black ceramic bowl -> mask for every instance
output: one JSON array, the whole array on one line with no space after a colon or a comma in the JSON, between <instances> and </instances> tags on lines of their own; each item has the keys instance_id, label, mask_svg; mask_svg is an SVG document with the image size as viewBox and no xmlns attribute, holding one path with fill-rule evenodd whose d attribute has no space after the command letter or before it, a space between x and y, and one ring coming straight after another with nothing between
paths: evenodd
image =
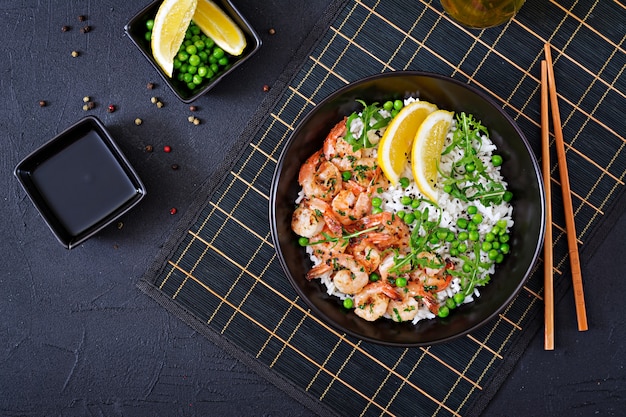
<instances>
[{"instance_id":1,"label":"black ceramic bowl","mask_svg":"<svg viewBox=\"0 0 626 417\"><path fill-rule=\"evenodd\" d=\"M272 184L270 199L270 219L272 236L280 263L292 285L316 315L338 330L371 342L397 346L422 346L448 341L472 331L487 322L511 303L526 281L541 250L545 225L545 197L541 174L535 157L523 134L511 118L486 94L470 86L444 76L417 72L393 72L373 76L353 83L339 90L323 100L302 120L286 143L279 158ZM458 307L447 317L421 321L416 325L382 320L368 322L356 316L353 311L344 309L340 300L327 294L318 279L309 281L304 277L311 264L303 248L298 245L297 236L291 230L291 219L299 189L297 180L299 169L304 160L320 148L328 132L342 118L361 108L355 100L360 99L368 103L408 97L413 96L434 103L443 109L472 114L489 129L490 135L504 161L502 173L514 195L512 203L515 223L511 231L511 253L498 265L490 283L480 289L481 296L473 302Z\"/></svg>"},{"instance_id":2,"label":"black ceramic bowl","mask_svg":"<svg viewBox=\"0 0 626 417\"><path fill-rule=\"evenodd\" d=\"M217 5L235 22L244 33L247 45L243 53L237 57L231 57L230 66L221 72L214 78L199 85L197 89L189 90L183 82L167 76L153 58L151 51L150 41L145 39L147 21L155 17L162 0L158 0L151 3L135 15L125 27L126 34L137 47L179 99L186 103L192 102L210 90L225 77L251 57L261 47L261 39L251 26L229 0L213 0Z\"/></svg>"},{"instance_id":3,"label":"black ceramic bowl","mask_svg":"<svg viewBox=\"0 0 626 417\"><path fill-rule=\"evenodd\" d=\"M59 134L26 157L16 166L14 173L35 206L60 243L68 249L75 247L120 217L142 200L146 193L144 186L134 170L100 120L93 116L89 116L82 119Z\"/></svg>"}]
</instances>

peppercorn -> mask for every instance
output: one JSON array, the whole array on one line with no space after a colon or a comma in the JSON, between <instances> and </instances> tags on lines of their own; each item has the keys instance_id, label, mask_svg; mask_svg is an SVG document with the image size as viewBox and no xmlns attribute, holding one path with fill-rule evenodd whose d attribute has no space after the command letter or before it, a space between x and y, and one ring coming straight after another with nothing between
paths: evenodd
<instances>
[{"instance_id":1,"label":"peppercorn","mask_svg":"<svg viewBox=\"0 0 626 417\"><path fill-rule=\"evenodd\" d=\"M142 123L142 119L138 118L136 118L134 122L135 122L136 125L141 125Z\"/></svg>"},{"instance_id":2,"label":"peppercorn","mask_svg":"<svg viewBox=\"0 0 626 417\"><path fill-rule=\"evenodd\" d=\"M151 90L152 89L155 87L155 84L151 82L147 83L147 89Z\"/></svg>"},{"instance_id":3,"label":"peppercorn","mask_svg":"<svg viewBox=\"0 0 626 417\"><path fill-rule=\"evenodd\" d=\"M153 146L151 145L146 145L144 149L145 149L145 151L150 153L151 152L153 151Z\"/></svg>"},{"instance_id":4,"label":"peppercorn","mask_svg":"<svg viewBox=\"0 0 626 417\"><path fill-rule=\"evenodd\" d=\"M196 111L197 111L197 107L193 105L189 107L189 110L193 112Z\"/></svg>"},{"instance_id":5,"label":"peppercorn","mask_svg":"<svg viewBox=\"0 0 626 417\"><path fill-rule=\"evenodd\" d=\"M82 33L86 33L90 32L91 28L89 25L87 25L83 27L80 29L81 34Z\"/></svg>"},{"instance_id":6,"label":"peppercorn","mask_svg":"<svg viewBox=\"0 0 626 417\"><path fill-rule=\"evenodd\" d=\"M79 52L74 50L74 51L71 52L71 56L73 57L77 57L79 56Z\"/></svg>"},{"instance_id":7,"label":"peppercorn","mask_svg":"<svg viewBox=\"0 0 626 417\"><path fill-rule=\"evenodd\" d=\"M172 170L178 170L179 166L180 165L174 164L171 165Z\"/></svg>"},{"instance_id":8,"label":"peppercorn","mask_svg":"<svg viewBox=\"0 0 626 417\"><path fill-rule=\"evenodd\" d=\"M91 101L90 100L87 104L88 109L94 109L96 105L95 102Z\"/></svg>"},{"instance_id":9,"label":"peppercorn","mask_svg":"<svg viewBox=\"0 0 626 417\"><path fill-rule=\"evenodd\" d=\"M171 152L171 147L169 145L165 145L163 148L163 150L166 154L167 153Z\"/></svg>"},{"instance_id":10,"label":"peppercorn","mask_svg":"<svg viewBox=\"0 0 626 417\"><path fill-rule=\"evenodd\" d=\"M171 208L170 210L170 214L173 215L177 213L177 209L175 208Z\"/></svg>"},{"instance_id":11,"label":"peppercorn","mask_svg":"<svg viewBox=\"0 0 626 417\"><path fill-rule=\"evenodd\" d=\"M269 84L268 86L267 84L263 86L263 90L264 92L268 92L270 89Z\"/></svg>"},{"instance_id":12,"label":"peppercorn","mask_svg":"<svg viewBox=\"0 0 626 417\"><path fill-rule=\"evenodd\" d=\"M270 35L274 35L276 32L274 28L270 28L268 31L268 32Z\"/></svg>"},{"instance_id":13,"label":"peppercorn","mask_svg":"<svg viewBox=\"0 0 626 417\"><path fill-rule=\"evenodd\" d=\"M41 107L45 107L47 103L46 102L45 100L40 100L39 102L39 106Z\"/></svg>"},{"instance_id":14,"label":"peppercorn","mask_svg":"<svg viewBox=\"0 0 626 417\"><path fill-rule=\"evenodd\" d=\"M112 104L110 104L107 109L108 112L111 113L115 111L116 109L114 105Z\"/></svg>"},{"instance_id":15,"label":"peppercorn","mask_svg":"<svg viewBox=\"0 0 626 417\"><path fill-rule=\"evenodd\" d=\"M70 27L66 25L62 26L61 30L62 32L66 32L70 30Z\"/></svg>"},{"instance_id":16,"label":"peppercorn","mask_svg":"<svg viewBox=\"0 0 626 417\"><path fill-rule=\"evenodd\" d=\"M77 17L79 22L82 22L86 20L86 16L82 15L80 15Z\"/></svg>"}]
</instances>

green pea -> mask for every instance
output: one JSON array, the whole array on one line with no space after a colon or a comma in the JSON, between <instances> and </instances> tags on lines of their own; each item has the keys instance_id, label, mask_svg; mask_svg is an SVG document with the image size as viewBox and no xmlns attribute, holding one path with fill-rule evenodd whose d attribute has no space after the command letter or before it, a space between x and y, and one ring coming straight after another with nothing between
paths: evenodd
<instances>
[{"instance_id":1,"label":"green pea","mask_svg":"<svg viewBox=\"0 0 626 417\"><path fill-rule=\"evenodd\" d=\"M180 80L182 83L183 79L184 73L180 72L177 74L177 78L179 82Z\"/></svg>"},{"instance_id":2,"label":"green pea","mask_svg":"<svg viewBox=\"0 0 626 417\"><path fill-rule=\"evenodd\" d=\"M194 42L201 39L200 34L200 32L199 27L198 29L196 25L191 31L193 35L192 34L191 40Z\"/></svg>"},{"instance_id":3,"label":"green pea","mask_svg":"<svg viewBox=\"0 0 626 417\"><path fill-rule=\"evenodd\" d=\"M511 201L513 197L513 193L509 191L506 191L503 195L503 201L508 202L510 202Z\"/></svg>"},{"instance_id":4,"label":"green pea","mask_svg":"<svg viewBox=\"0 0 626 417\"><path fill-rule=\"evenodd\" d=\"M201 84L203 82L203 78L197 74L195 74L194 76L193 74L192 82L197 85Z\"/></svg>"},{"instance_id":5,"label":"green pea","mask_svg":"<svg viewBox=\"0 0 626 417\"><path fill-rule=\"evenodd\" d=\"M193 90L197 87L193 82L189 82L188 84L187 82L187 87L189 90Z\"/></svg>"},{"instance_id":6,"label":"green pea","mask_svg":"<svg viewBox=\"0 0 626 417\"><path fill-rule=\"evenodd\" d=\"M179 50L180 51L185 51L186 47L194 43L190 40L192 39L186 39L182 44Z\"/></svg>"},{"instance_id":7,"label":"green pea","mask_svg":"<svg viewBox=\"0 0 626 417\"><path fill-rule=\"evenodd\" d=\"M411 206L413 209L417 209L421 203L419 200L414 200L411 202Z\"/></svg>"},{"instance_id":8,"label":"green pea","mask_svg":"<svg viewBox=\"0 0 626 417\"><path fill-rule=\"evenodd\" d=\"M179 70L181 68L182 64L183 63L179 60L175 58L173 62L173 68L177 70Z\"/></svg>"},{"instance_id":9,"label":"green pea","mask_svg":"<svg viewBox=\"0 0 626 417\"><path fill-rule=\"evenodd\" d=\"M470 173L475 171L476 167L474 163L469 163L465 165L465 168L466 172Z\"/></svg>"},{"instance_id":10,"label":"green pea","mask_svg":"<svg viewBox=\"0 0 626 417\"><path fill-rule=\"evenodd\" d=\"M465 218L461 218L457 219L456 225L461 229L466 229L468 225L468 220Z\"/></svg>"},{"instance_id":11,"label":"green pea","mask_svg":"<svg viewBox=\"0 0 626 417\"><path fill-rule=\"evenodd\" d=\"M177 54L177 58L182 62L184 62L188 60L189 59L189 55L186 51L182 51Z\"/></svg>"},{"instance_id":12,"label":"green pea","mask_svg":"<svg viewBox=\"0 0 626 417\"><path fill-rule=\"evenodd\" d=\"M491 249L488 253L488 258L493 261L495 261L497 258L499 254L499 252L495 249Z\"/></svg>"},{"instance_id":13,"label":"green pea","mask_svg":"<svg viewBox=\"0 0 626 417\"><path fill-rule=\"evenodd\" d=\"M403 210L398 210L400 211L396 212L396 216L400 218L400 219L404 219L404 218L406 214L407 213Z\"/></svg>"},{"instance_id":14,"label":"green pea","mask_svg":"<svg viewBox=\"0 0 626 417\"><path fill-rule=\"evenodd\" d=\"M441 306L440 306L438 311L438 315L440 318L444 318L448 316L450 312L449 308L445 305Z\"/></svg>"},{"instance_id":15,"label":"green pea","mask_svg":"<svg viewBox=\"0 0 626 417\"><path fill-rule=\"evenodd\" d=\"M372 214L378 214L383 212L383 209L380 207L373 207L371 211Z\"/></svg>"},{"instance_id":16,"label":"green pea","mask_svg":"<svg viewBox=\"0 0 626 417\"><path fill-rule=\"evenodd\" d=\"M492 244L489 242L486 241L482 243L481 248L484 252L487 252L492 249Z\"/></svg>"},{"instance_id":17,"label":"green pea","mask_svg":"<svg viewBox=\"0 0 626 417\"><path fill-rule=\"evenodd\" d=\"M447 242L451 242L455 241L455 237L456 238L454 233L450 231L448 231L446 235L445 240Z\"/></svg>"},{"instance_id":18,"label":"green pea","mask_svg":"<svg viewBox=\"0 0 626 417\"><path fill-rule=\"evenodd\" d=\"M191 74L192 75L196 74L197 72L198 67L197 66L189 65L187 69L187 73Z\"/></svg>"},{"instance_id":19,"label":"green pea","mask_svg":"<svg viewBox=\"0 0 626 417\"><path fill-rule=\"evenodd\" d=\"M346 171L342 172L342 179L345 181L349 181L351 179L352 175L351 171Z\"/></svg>"},{"instance_id":20,"label":"green pea","mask_svg":"<svg viewBox=\"0 0 626 417\"><path fill-rule=\"evenodd\" d=\"M218 73L219 71L219 66L217 64L213 63L210 65L210 69L215 73Z\"/></svg>"},{"instance_id":21,"label":"green pea","mask_svg":"<svg viewBox=\"0 0 626 417\"><path fill-rule=\"evenodd\" d=\"M444 192L450 194L452 190L452 186L448 184L445 184L443 188Z\"/></svg>"},{"instance_id":22,"label":"green pea","mask_svg":"<svg viewBox=\"0 0 626 417\"><path fill-rule=\"evenodd\" d=\"M428 240L432 245L434 245L438 244L440 240L439 239L436 234L431 234Z\"/></svg>"},{"instance_id":23,"label":"green pea","mask_svg":"<svg viewBox=\"0 0 626 417\"><path fill-rule=\"evenodd\" d=\"M396 117L399 112L399 110L393 109L391 112L391 114L392 118Z\"/></svg>"},{"instance_id":24,"label":"green pea","mask_svg":"<svg viewBox=\"0 0 626 417\"><path fill-rule=\"evenodd\" d=\"M191 25L189 29L190 29L191 33L196 36L200 34L201 32L200 28L196 25L195 24Z\"/></svg>"},{"instance_id":25,"label":"green pea","mask_svg":"<svg viewBox=\"0 0 626 417\"><path fill-rule=\"evenodd\" d=\"M224 56L224 57L218 59L218 64L222 66L227 66L229 62L229 61L228 57Z\"/></svg>"},{"instance_id":26,"label":"green pea","mask_svg":"<svg viewBox=\"0 0 626 417\"><path fill-rule=\"evenodd\" d=\"M503 262L504 258L504 254L500 253L499 253L496 258L495 261L496 263L500 263Z\"/></svg>"},{"instance_id":27,"label":"green pea","mask_svg":"<svg viewBox=\"0 0 626 417\"><path fill-rule=\"evenodd\" d=\"M487 232L485 236L485 241L490 242L494 241L495 240L495 236L494 233L490 232Z\"/></svg>"},{"instance_id":28,"label":"green pea","mask_svg":"<svg viewBox=\"0 0 626 417\"><path fill-rule=\"evenodd\" d=\"M206 37L204 39L205 47L208 49L213 48L213 47L215 44L212 38Z\"/></svg>"},{"instance_id":29,"label":"green pea","mask_svg":"<svg viewBox=\"0 0 626 417\"><path fill-rule=\"evenodd\" d=\"M196 46L193 43L187 46L186 46L185 50L190 56L195 55L196 55L197 51L198 51Z\"/></svg>"},{"instance_id":30,"label":"green pea","mask_svg":"<svg viewBox=\"0 0 626 417\"><path fill-rule=\"evenodd\" d=\"M375 207L380 207L382 204L382 198L378 197L373 197L372 200L372 205Z\"/></svg>"},{"instance_id":31,"label":"green pea","mask_svg":"<svg viewBox=\"0 0 626 417\"><path fill-rule=\"evenodd\" d=\"M502 243L507 243L510 239L510 235L505 233L499 235L498 240Z\"/></svg>"},{"instance_id":32,"label":"green pea","mask_svg":"<svg viewBox=\"0 0 626 417\"><path fill-rule=\"evenodd\" d=\"M410 185L410 181L407 177L404 177L400 178L399 182L402 188L406 188Z\"/></svg>"},{"instance_id":33,"label":"green pea","mask_svg":"<svg viewBox=\"0 0 626 417\"><path fill-rule=\"evenodd\" d=\"M473 222L469 222L468 225L467 230L472 231L473 231L477 230L478 226L477 224Z\"/></svg>"},{"instance_id":34,"label":"green pea","mask_svg":"<svg viewBox=\"0 0 626 417\"><path fill-rule=\"evenodd\" d=\"M506 254L508 254L510 251L510 247L508 243L503 243L500 245L500 249L501 253Z\"/></svg>"},{"instance_id":35,"label":"green pea","mask_svg":"<svg viewBox=\"0 0 626 417\"><path fill-rule=\"evenodd\" d=\"M193 79L193 75L189 73L185 73L183 76L183 81L186 83L191 83Z\"/></svg>"},{"instance_id":36,"label":"green pea","mask_svg":"<svg viewBox=\"0 0 626 417\"><path fill-rule=\"evenodd\" d=\"M463 272L464 272L468 273L472 271L472 266L468 263L464 263L462 267Z\"/></svg>"},{"instance_id":37,"label":"green pea","mask_svg":"<svg viewBox=\"0 0 626 417\"><path fill-rule=\"evenodd\" d=\"M491 233L495 236L499 235L501 230L500 227L497 226L497 225L492 228Z\"/></svg>"},{"instance_id":38,"label":"green pea","mask_svg":"<svg viewBox=\"0 0 626 417\"><path fill-rule=\"evenodd\" d=\"M194 42L194 45L198 51L203 51L205 47L205 44L203 40L198 40Z\"/></svg>"},{"instance_id":39,"label":"green pea","mask_svg":"<svg viewBox=\"0 0 626 417\"><path fill-rule=\"evenodd\" d=\"M458 238L460 241L464 241L468 239L469 237L469 236L468 232L463 231L458 234Z\"/></svg>"},{"instance_id":40,"label":"green pea","mask_svg":"<svg viewBox=\"0 0 626 417\"><path fill-rule=\"evenodd\" d=\"M299 245L304 247L308 246L309 243L309 239L305 237L299 237L298 242Z\"/></svg>"},{"instance_id":41,"label":"green pea","mask_svg":"<svg viewBox=\"0 0 626 417\"><path fill-rule=\"evenodd\" d=\"M492 155L492 156L491 160L494 167L502 166L503 160L501 156L496 154L497 155Z\"/></svg>"},{"instance_id":42,"label":"green pea","mask_svg":"<svg viewBox=\"0 0 626 417\"><path fill-rule=\"evenodd\" d=\"M453 298L447 298L445 304L445 306L449 308L450 310L455 308L456 307L456 303Z\"/></svg>"},{"instance_id":43,"label":"green pea","mask_svg":"<svg viewBox=\"0 0 626 417\"><path fill-rule=\"evenodd\" d=\"M403 220L408 224L412 224L416 219L414 214L410 212L408 213L406 213Z\"/></svg>"},{"instance_id":44,"label":"green pea","mask_svg":"<svg viewBox=\"0 0 626 417\"><path fill-rule=\"evenodd\" d=\"M450 255L455 257L459 255L459 252L457 248L450 248L449 251Z\"/></svg>"},{"instance_id":45,"label":"green pea","mask_svg":"<svg viewBox=\"0 0 626 417\"><path fill-rule=\"evenodd\" d=\"M446 239L448 234L448 230L446 229L441 228L436 231L436 235L439 240L444 240Z\"/></svg>"},{"instance_id":46,"label":"green pea","mask_svg":"<svg viewBox=\"0 0 626 417\"><path fill-rule=\"evenodd\" d=\"M379 280L380 278L379 274L378 274L374 272L369 275L369 280L373 282L375 282Z\"/></svg>"},{"instance_id":47,"label":"green pea","mask_svg":"<svg viewBox=\"0 0 626 417\"><path fill-rule=\"evenodd\" d=\"M394 100L393 105L394 109L399 111L400 110L404 107L404 105L403 101L398 99L399 100Z\"/></svg>"},{"instance_id":48,"label":"green pea","mask_svg":"<svg viewBox=\"0 0 626 417\"><path fill-rule=\"evenodd\" d=\"M450 246L452 247L450 248L458 248L461 242L457 240L453 240L455 241L452 241Z\"/></svg>"},{"instance_id":49,"label":"green pea","mask_svg":"<svg viewBox=\"0 0 626 417\"><path fill-rule=\"evenodd\" d=\"M196 67L201 63L201 61L200 57L196 54L193 54L189 56L189 64Z\"/></svg>"},{"instance_id":50,"label":"green pea","mask_svg":"<svg viewBox=\"0 0 626 417\"><path fill-rule=\"evenodd\" d=\"M469 240L475 242L479 240L479 235L478 231L474 230L473 230L469 232Z\"/></svg>"},{"instance_id":51,"label":"green pea","mask_svg":"<svg viewBox=\"0 0 626 417\"><path fill-rule=\"evenodd\" d=\"M468 248L467 249L467 244L463 243L460 243L458 247L458 248L459 253L464 253L466 252Z\"/></svg>"},{"instance_id":52,"label":"green pea","mask_svg":"<svg viewBox=\"0 0 626 417\"><path fill-rule=\"evenodd\" d=\"M383 105L383 109L387 111L391 111L393 108L393 102L391 101L386 101Z\"/></svg>"},{"instance_id":53,"label":"green pea","mask_svg":"<svg viewBox=\"0 0 626 417\"><path fill-rule=\"evenodd\" d=\"M497 250L500 249L500 245L501 245L499 241L493 241L492 244L492 248Z\"/></svg>"},{"instance_id":54,"label":"green pea","mask_svg":"<svg viewBox=\"0 0 626 417\"><path fill-rule=\"evenodd\" d=\"M468 214L473 215L477 213L478 211L477 207L473 205L469 205L471 206L468 206L467 211Z\"/></svg>"},{"instance_id":55,"label":"green pea","mask_svg":"<svg viewBox=\"0 0 626 417\"><path fill-rule=\"evenodd\" d=\"M154 20L152 19L150 19L146 21L146 28L150 31L152 30L154 25Z\"/></svg>"},{"instance_id":56,"label":"green pea","mask_svg":"<svg viewBox=\"0 0 626 417\"><path fill-rule=\"evenodd\" d=\"M220 58L224 57L225 52L224 51L224 50L218 47L214 49L213 48L212 56L217 59L219 60Z\"/></svg>"},{"instance_id":57,"label":"green pea","mask_svg":"<svg viewBox=\"0 0 626 417\"><path fill-rule=\"evenodd\" d=\"M457 305L461 305L464 301L465 300L465 296L463 293L459 292L459 293L454 294L453 298L455 302Z\"/></svg>"},{"instance_id":58,"label":"green pea","mask_svg":"<svg viewBox=\"0 0 626 417\"><path fill-rule=\"evenodd\" d=\"M407 196L402 196L400 200L401 204L402 204L406 206L412 205L411 204L413 200L411 197Z\"/></svg>"},{"instance_id":59,"label":"green pea","mask_svg":"<svg viewBox=\"0 0 626 417\"><path fill-rule=\"evenodd\" d=\"M152 34L153 33L149 31L145 33L144 37L146 41L151 41Z\"/></svg>"},{"instance_id":60,"label":"green pea","mask_svg":"<svg viewBox=\"0 0 626 417\"><path fill-rule=\"evenodd\" d=\"M401 288L406 287L407 283L407 279L403 277L398 277L395 282L396 286Z\"/></svg>"},{"instance_id":61,"label":"green pea","mask_svg":"<svg viewBox=\"0 0 626 417\"><path fill-rule=\"evenodd\" d=\"M208 60L208 56L207 52L203 51L199 51L198 54L201 60L201 62L206 63Z\"/></svg>"},{"instance_id":62,"label":"green pea","mask_svg":"<svg viewBox=\"0 0 626 417\"><path fill-rule=\"evenodd\" d=\"M209 69L205 66L199 66L198 68L197 75L199 75L201 77L206 77L208 73Z\"/></svg>"},{"instance_id":63,"label":"green pea","mask_svg":"<svg viewBox=\"0 0 626 417\"><path fill-rule=\"evenodd\" d=\"M508 225L508 223L505 219L501 219L496 222L496 226L503 230L507 230L506 229Z\"/></svg>"},{"instance_id":64,"label":"green pea","mask_svg":"<svg viewBox=\"0 0 626 417\"><path fill-rule=\"evenodd\" d=\"M478 213L472 216L472 222L476 224L480 224L483 220L483 218L482 214Z\"/></svg>"},{"instance_id":65,"label":"green pea","mask_svg":"<svg viewBox=\"0 0 626 417\"><path fill-rule=\"evenodd\" d=\"M347 298L343 300L343 307L347 309L352 309L354 305L353 299L351 298Z\"/></svg>"},{"instance_id":66,"label":"green pea","mask_svg":"<svg viewBox=\"0 0 626 417\"><path fill-rule=\"evenodd\" d=\"M189 65L187 64L189 63L181 63L180 70L180 72L184 73L188 72Z\"/></svg>"}]
</instances>

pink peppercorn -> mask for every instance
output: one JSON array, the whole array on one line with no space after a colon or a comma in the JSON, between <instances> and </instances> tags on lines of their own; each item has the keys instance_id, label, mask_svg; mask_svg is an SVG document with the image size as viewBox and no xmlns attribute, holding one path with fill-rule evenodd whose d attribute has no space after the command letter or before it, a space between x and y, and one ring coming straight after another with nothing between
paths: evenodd
<instances>
[{"instance_id":1,"label":"pink peppercorn","mask_svg":"<svg viewBox=\"0 0 626 417\"><path fill-rule=\"evenodd\" d=\"M175 208L171 208L170 210L170 214L173 215L175 215L177 213L177 209Z\"/></svg>"},{"instance_id":2,"label":"pink peppercorn","mask_svg":"<svg viewBox=\"0 0 626 417\"><path fill-rule=\"evenodd\" d=\"M167 145L165 146L164 146L163 150L165 150L163 151L167 153L171 152L171 147Z\"/></svg>"}]
</instances>

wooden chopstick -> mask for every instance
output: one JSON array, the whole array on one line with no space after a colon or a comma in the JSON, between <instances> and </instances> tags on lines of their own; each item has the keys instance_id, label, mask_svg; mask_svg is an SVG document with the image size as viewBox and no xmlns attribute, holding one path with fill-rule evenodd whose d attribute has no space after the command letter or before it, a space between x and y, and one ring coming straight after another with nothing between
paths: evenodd
<instances>
[{"instance_id":1,"label":"wooden chopstick","mask_svg":"<svg viewBox=\"0 0 626 417\"><path fill-rule=\"evenodd\" d=\"M588 330L584 295L575 226L568 171L559 110L558 105L557 92L551 55L551 45L546 43L544 49L545 52L551 109L557 155L565 215L566 231L570 262L578 327L579 332Z\"/></svg>"},{"instance_id":2,"label":"wooden chopstick","mask_svg":"<svg viewBox=\"0 0 626 417\"><path fill-rule=\"evenodd\" d=\"M547 70L547 65L545 60L541 60L541 124L542 146L542 170L546 200L546 229L544 237L544 350L554 350L554 306L553 283L553 255L551 189L551 185L549 137L549 112Z\"/></svg>"}]
</instances>

